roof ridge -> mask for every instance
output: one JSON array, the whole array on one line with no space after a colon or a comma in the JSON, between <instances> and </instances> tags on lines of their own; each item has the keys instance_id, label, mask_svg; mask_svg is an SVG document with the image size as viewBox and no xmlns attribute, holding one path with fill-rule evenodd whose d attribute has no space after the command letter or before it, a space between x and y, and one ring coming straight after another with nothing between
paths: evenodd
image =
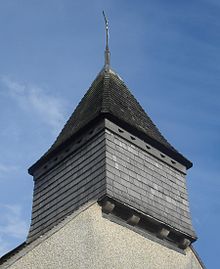
<instances>
[{"instance_id":1,"label":"roof ridge","mask_svg":"<svg viewBox=\"0 0 220 269\"><path fill-rule=\"evenodd\" d=\"M106 70L104 70L103 84L102 101L101 109L101 113L108 113L109 111L110 104L109 101L110 101L109 99L109 95L110 79L110 74L109 70L104 69Z\"/></svg>"}]
</instances>

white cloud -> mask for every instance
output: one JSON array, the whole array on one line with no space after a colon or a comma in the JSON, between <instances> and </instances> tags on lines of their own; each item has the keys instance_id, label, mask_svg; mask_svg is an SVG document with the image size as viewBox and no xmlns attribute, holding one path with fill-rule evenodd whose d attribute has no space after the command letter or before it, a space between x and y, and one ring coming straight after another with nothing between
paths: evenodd
<instances>
[{"instance_id":1,"label":"white cloud","mask_svg":"<svg viewBox=\"0 0 220 269\"><path fill-rule=\"evenodd\" d=\"M8 164L0 163L0 180L5 180L6 177L8 180L8 175L12 176L11 175L18 172L19 168L18 166Z\"/></svg>"},{"instance_id":2,"label":"white cloud","mask_svg":"<svg viewBox=\"0 0 220 269\"><path fill-rule=\"evenodd\" d=\"M0 216L1 214L0 223L0 257L16 246L17 246L19 241L24 241L27 235L28 229L28 223L23 219L22 214L22 210L21 206L17 205L0 204Z\"/></svg>"},{"instance_id":3,"label":"white cloud","mask_svg":"<svg viewBox=\"0 0 220 269\"><path fill-rule=\"evenodd\" d=\"M17 167L12 165L8 165L0 163L0 175L4 173L11 173L9 172L17 170Z\"/></svg>"},{"instance_id":4,"label":"white cloud","mask_svg":"<svg viewBox=\"0 0 220 269\"><path fill-rule=\"evenodd\" d=\"M2 77L1 80L7 88L7 92L17 103L21 108L23 110L28 113L32 113L38 116L40 120L47 124L51 128L53 132L57 133L61 128L64 122L64 109L65 111L64 101L46 92L45 90L34 85L25 84L14 81L7 77Z\"/></svg>"},{"instance_id":5,"label":"white cloud","mask_svg":"<svg viewBox=\"0 0 220 269\"><path fill-rule=\"evenodd\" d=\"M0 204L0 216L1 214L0 223L0 257L9 251L17 245L19 241L24 241L27 234L28 229L28 225L24 220L22 217L22 213L21 206L17 205L10 205Z\"/></svg>"},{"instance_id":6,"label":"white cloud","mask_svg":"<svg viewBox=\"0 0 220 269\"><path fill-rule=\"evenodd\" d=\"M28 225L24 220L22 217L22 213L21 206L17 205L0 205L1 216L0 227L0 235L1 241L5 236L7 237L11 237L19 239L24 239L27 234L28 229Z\"/></svg>"}]
</instances>

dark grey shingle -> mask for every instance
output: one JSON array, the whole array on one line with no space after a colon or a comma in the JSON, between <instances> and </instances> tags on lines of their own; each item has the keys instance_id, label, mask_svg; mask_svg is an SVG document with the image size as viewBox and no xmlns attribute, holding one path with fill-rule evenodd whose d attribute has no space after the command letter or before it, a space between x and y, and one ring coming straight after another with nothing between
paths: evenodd
<instances>
[{"instance_id":1,"label":"dark grey shingle","mask_svg":"<svg viewBox=\"0 0 220 269\"><path fill-rule=\"evenodd\" d=\"M161 150L184 165L188 168L192 167L192 163L179 153L164 137L129 90L121 78L116 73L111 70L103 70L98 75L87 92L80 102L51 147L41 159L28 170L32 173L33 168L47 159L57 150L72 137L94 120L96 120L100 117L105 117L115 121L118 125L126 128L132 133L134 133Z\"/></svg>"}]
</instances>

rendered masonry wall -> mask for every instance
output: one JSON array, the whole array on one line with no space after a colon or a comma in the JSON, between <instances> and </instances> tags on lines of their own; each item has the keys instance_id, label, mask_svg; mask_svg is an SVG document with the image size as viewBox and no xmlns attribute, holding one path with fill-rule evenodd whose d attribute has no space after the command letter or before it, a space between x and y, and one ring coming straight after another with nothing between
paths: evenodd
<instances>
[{"instance_id":1,"label":"rendered masonry wall","mask_svg":"<svg viewBox=\"0 0 220 269\"><path fill-rule=\"evenodd\" d=\"M105 142L104 131L89 141L69 156L59 164L42 176L41 176L35 180L32 215L32 220L28 240L31 241L52 228L55 225L68 215L70 214L80 206L91 199L94 199L105 193Z\"/></svg>"},{"instance_id":2,"label":"rendered masonry wall","mask_svg":"<svg viewBox=\"0 0 220 269\"><path fill-rule=\"evenodd\" d=\"M106 161L107 181L107 193L113 197L121 201L126 204L152 216L189 235L195 236L192 226L190 217L187 192L186 188L185 175L163 162L157 159L145 151L139 148L116 134L114 134L107 130L106 133L106 150L107 157Z\"/></svg>"},{"instance_id":3,"label":"rendered masonry wall","mask_svg":"<svg viewBox=\"0 0 220 269\"><path fill-rule=\"evenodd\" d=\"M149 240L134 232L124 227L114 223L102 217L101 208L96 204L94 204L74 218L73 218L61 228L57 229L49 238L43 237L39 240L34 242L19 253L12 257L10 261L0 267L2 269L8 268L13 269L22 269L26 268L31 269L55 269L59 268L66 269L104 269L174 269L200 269L202 268L194 254L190 248L186 248L186 255L180 253L165 247L159 244Z\"/></svg>"}]
</instances>

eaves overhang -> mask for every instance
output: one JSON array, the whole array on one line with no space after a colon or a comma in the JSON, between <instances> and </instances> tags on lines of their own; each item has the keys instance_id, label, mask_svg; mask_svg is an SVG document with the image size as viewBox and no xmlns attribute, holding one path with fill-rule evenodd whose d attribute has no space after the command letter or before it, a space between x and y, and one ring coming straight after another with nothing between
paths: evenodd
<instances>
[{"instance_id":1,"label":"eaves overhang","mask_svg":"<svg viewBox=\"0 0 220 269\"><path fill-rule=\"evenodd\" d=\"M109 113L102 112L79 130L79 131L75 133L65 141L57 147L52 150L48 153L46 153L36 162L28 169L28 173L32 176L35 170L36 169L42 165L64 148L66 147L73 141L93 126L99 122L105 119L108 119L119 126L119 127L123 128L132 134L138 137L143 140L147 143L159 150L170 157L183 165L188 169L192 167L193 165L191 161L190 161L177 151L171 150L173 149L168 148L154 139L149 135L136 128L134 128L128 123L120 119Z\"/></svg>"}]
</instances>

